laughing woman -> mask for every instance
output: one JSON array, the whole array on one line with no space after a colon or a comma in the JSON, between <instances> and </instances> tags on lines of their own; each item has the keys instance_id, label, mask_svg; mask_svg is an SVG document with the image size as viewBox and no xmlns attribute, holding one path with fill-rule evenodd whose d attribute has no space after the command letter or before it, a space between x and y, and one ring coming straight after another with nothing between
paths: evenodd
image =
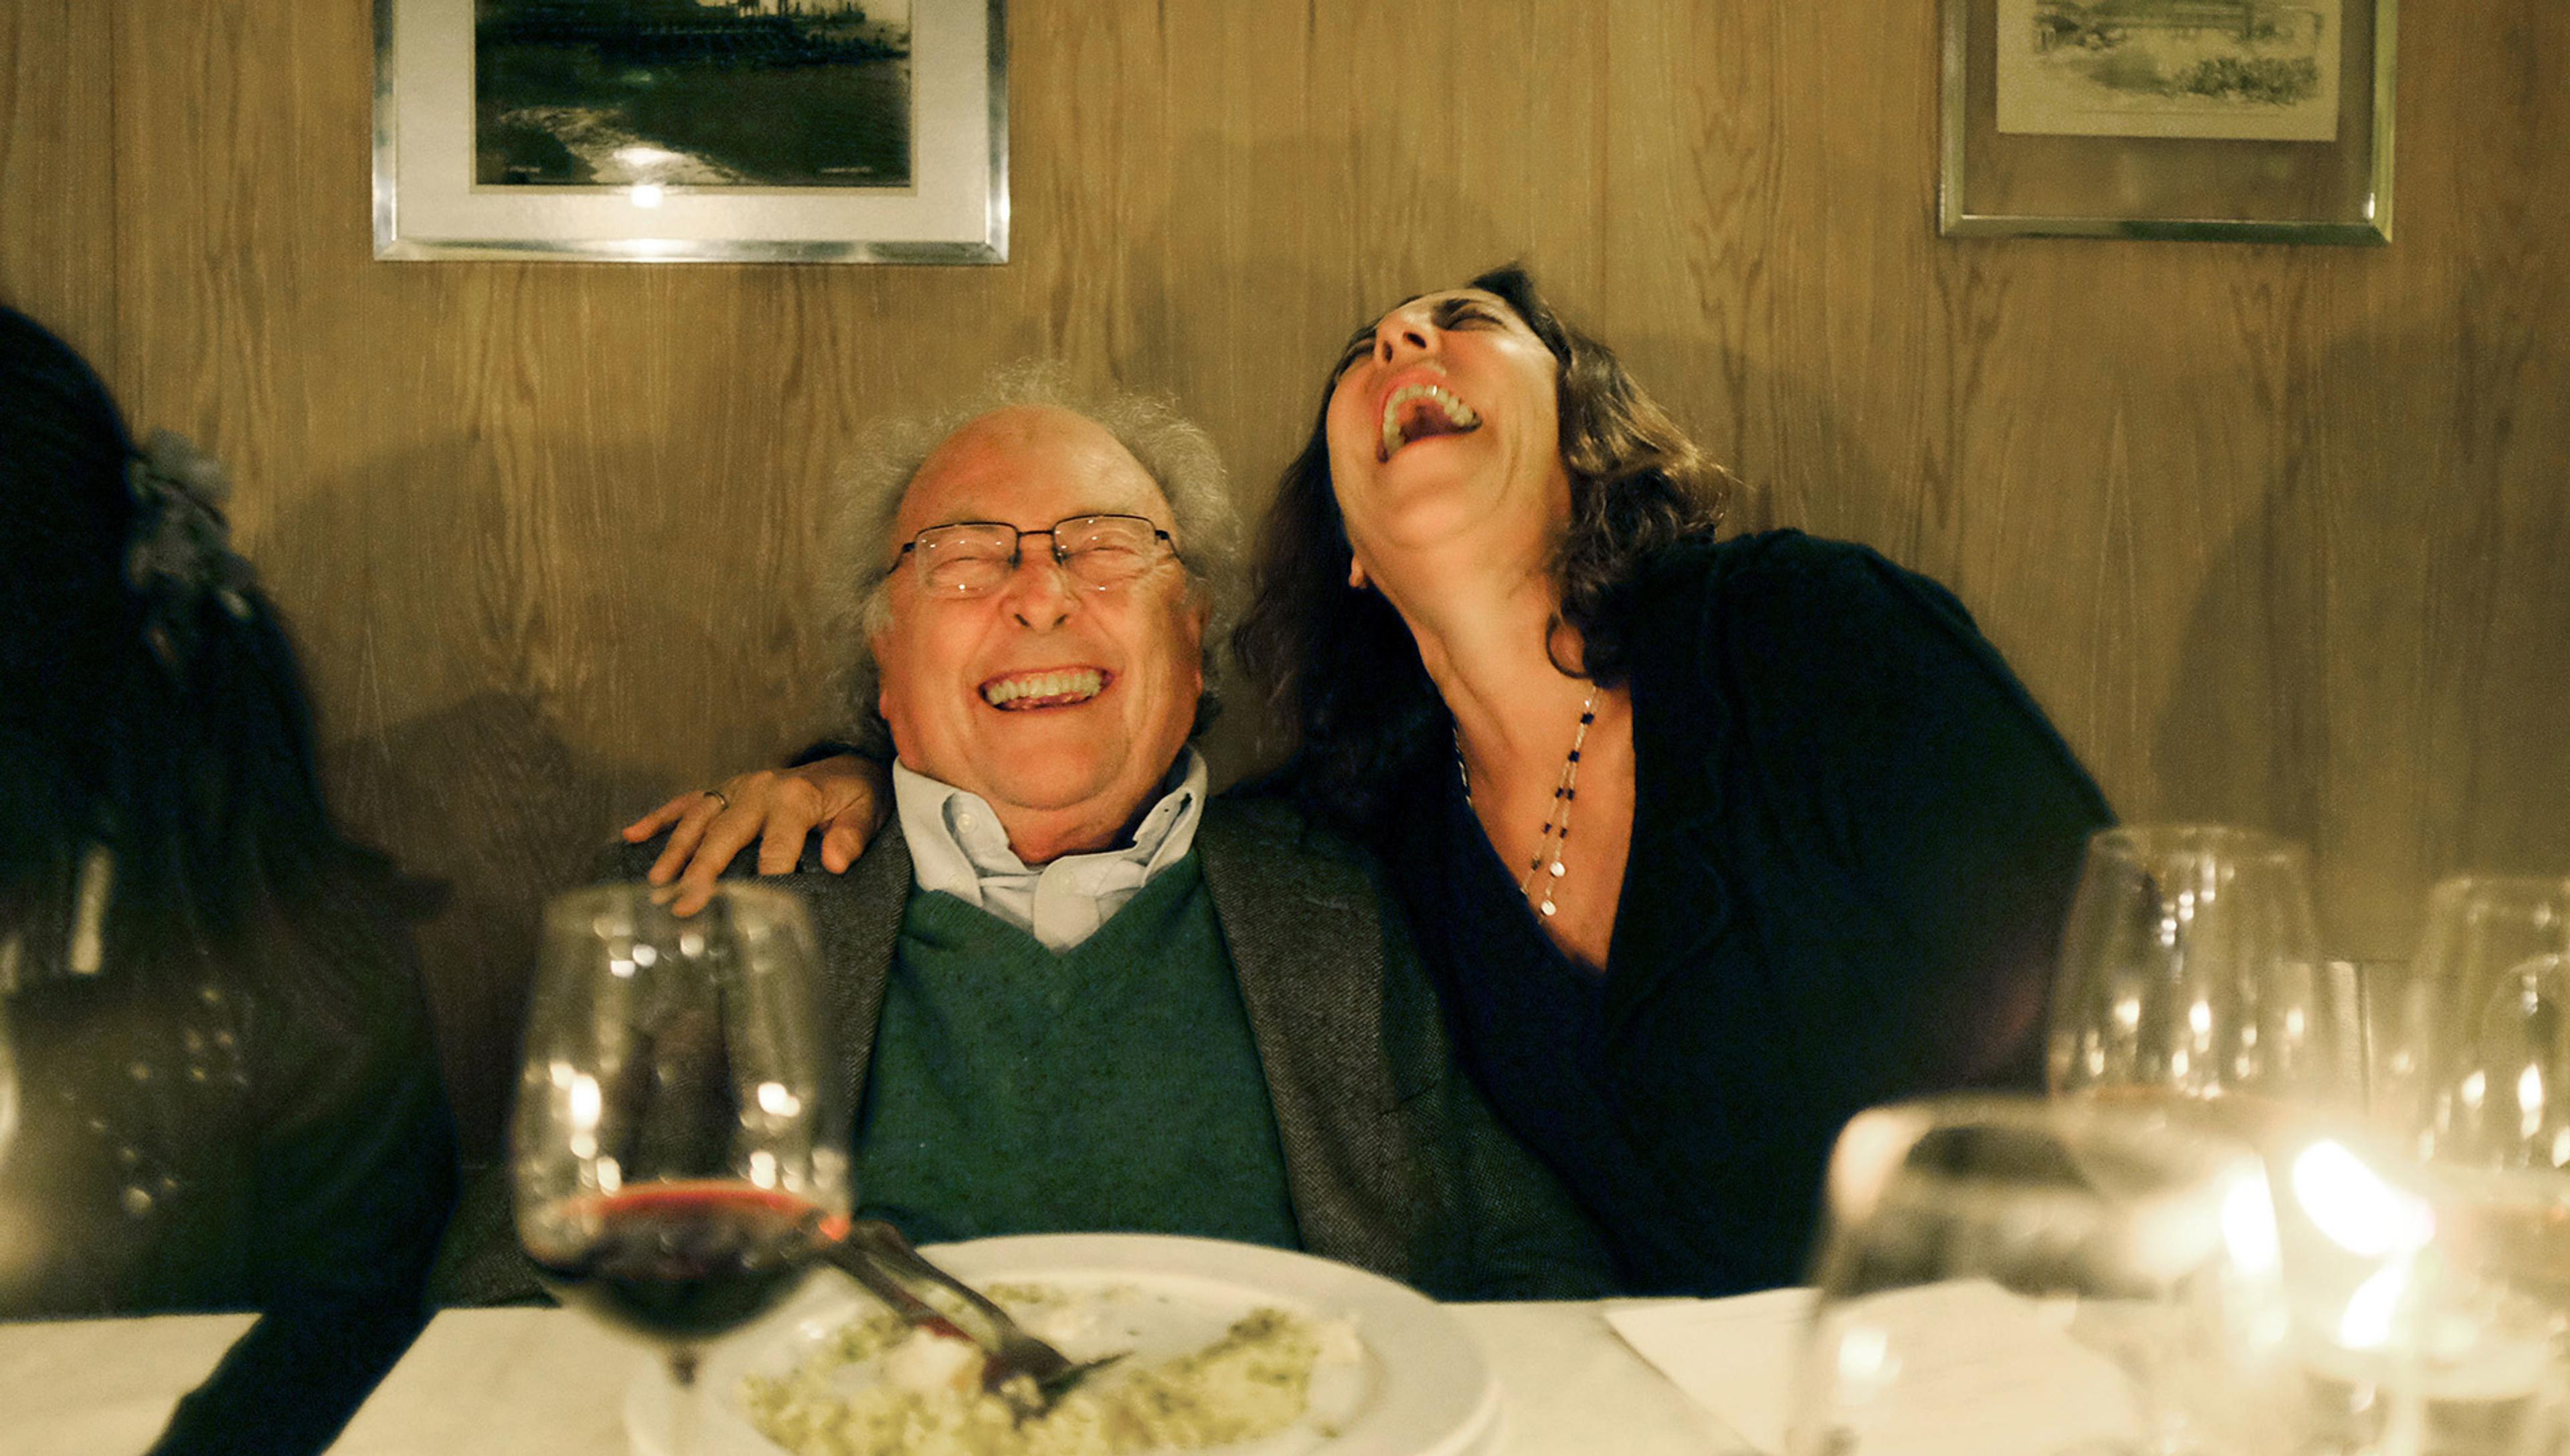
<instances>
[{"instance_id":1,"label":"laughing woman","mask_svg":"<svg viewBox=\"0 0 2570 1456\"><path fill-rule=\"evenodd\" d=\"M1829 1144L1862 1106L1933 1087L2034 1082L2054 943L2086 836L2110 817L2087 775L1949 592L1864 548L1785 532L1716 540L1725 479L1601 345L1560 321L1518 268L1408 301L1353 336L1271 515L1242 652L1301 735L1283 782L1385 859L1458 1020L1467 1058L1499 1112L1597 1216L1633 1288L1722 1293L1803 1277Z\"/></svg>"},{"instance_id":2,"label":"laughing woman","mask_svg":"<svg viewBox=\"0 0 2570 1456\"><path fill-rule=\"evenodd\" d=\"M1261 554L1258 597L1236 643L1299 738L1293 759L1264 786L1353 833L1384 859L1456 1021L1466 1060L1504 1122L1550 1165L1605 1230L1629 1288L1714 1294L1778 1285L1804 1276L1830 1143L1856 1110L1898 1096L1953 1086L2035 1084L2054 944L2086 837L2111 817L2095 786L1952 594L1866 548L1783 532L1718 540L1726 479L1600 344L1564 324L1513 266L1408 301L1356 332L1330 374L1311 439L1284 475ZM823 861L841 869L872 810L866 780L845 758L672 801L627 834L680 826L654 876L702 885L765 828L768 870L790 865L807 827L824 826Z\"/></svg>"}]
</instances>

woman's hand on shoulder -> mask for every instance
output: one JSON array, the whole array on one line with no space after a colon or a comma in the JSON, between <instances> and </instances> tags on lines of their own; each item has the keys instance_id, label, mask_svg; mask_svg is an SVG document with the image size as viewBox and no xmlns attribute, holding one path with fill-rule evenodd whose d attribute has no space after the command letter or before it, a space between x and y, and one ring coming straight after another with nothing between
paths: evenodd
<instances>
[{"instance_id":1,"label":"woman's hand on shoulder","mask_svg":"<svg viewBox=\"0 0 2570 1456\"><path fill-rule=\"evenodd\" d=\"M787 770L759 770L732 776L716 789L679 794L621 831L629 843L642 843L666 830L669 840L646 875L649 884L663 888L676 914L692 914L709 903L719 876L754 839L759 844L758 874L780 876L794 871L807 838L816 827L822 830L822 868L839 875L855 862L882 823L890 803L887 770L857 755L843 754Z\"/></svg>"}]
</instances>

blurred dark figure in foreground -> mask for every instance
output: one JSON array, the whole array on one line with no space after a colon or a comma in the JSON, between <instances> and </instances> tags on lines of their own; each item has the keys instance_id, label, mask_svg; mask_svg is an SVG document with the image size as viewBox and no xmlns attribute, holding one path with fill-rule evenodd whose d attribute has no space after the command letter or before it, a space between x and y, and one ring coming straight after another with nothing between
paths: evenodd
<instances>
[{"instance_id":1,"label":"blurred dark figure in foreground","mask_svg":"<svg viewBox=\"0 0 2570 1456\"><path fill-rule=\"evenodd\" d=\"M454 1193L454 1143L408 930L426 896L332 824L316 779L311 716L294 653L247 563L228 549L220 469L173 435L137 447L102 382L70 348L22 314L0 308L0 1318L249 1308L262 1314L204 1385L185 1399L155 1451L295 1453L321 1450L419 1329L422 1281Z\"/></svg>"}]
</instances>

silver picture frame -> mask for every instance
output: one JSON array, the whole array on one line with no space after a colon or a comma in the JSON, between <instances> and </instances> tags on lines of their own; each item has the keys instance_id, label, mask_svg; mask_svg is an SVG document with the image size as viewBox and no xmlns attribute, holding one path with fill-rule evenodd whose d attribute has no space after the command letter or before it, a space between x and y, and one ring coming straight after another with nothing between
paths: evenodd
<instances>
[{"instance_id":1,"label":"silver picture frame","mask_svg":"<svg viewBox=\"0 0 2570 1456\"><path fill-rule=\"evenodd\" d=\"M372 195L374 254L378 259L988 264L1007 261L1010 225L1006 0L910 0L904 71L909 100L906 174L889 184L808 185L728 173L715 182L495 184L486 149L477 158L476 0L374 0L376 67ZM709 15L811 9L768 4L706 5ZM550 19L594 0L553 0L542 8Z\"/></svg>"},{"instance_id":2,"label":"silver picture frame","mask_svg":"<svg viewBox=\"0 0 2570 1456\"><path fill-rule=\"evenodd\" d=\"M1943 0L1938 231L1957 238L2036 235L2382 245L2392 240L2396 0ZM2211 66L2213 102L2182 94L2181 77L2164 75L2141 44L2120 59L2112 53L2154 28L2181 34L2191 67ZM2057 82L2064 63L2090 77L2138 74L2164 92L2098 102L2059 85L2047 96L2038 82ZM2257 92L2262 67L2300 66L2316 97L2291 104ZM2239 36L2228 43L2212 23L2193 36L2181 29L2218 11L2239 13ZM2303 56L2291 55L2296 26L2304 27Z\"/></svg>"}]
</instances>

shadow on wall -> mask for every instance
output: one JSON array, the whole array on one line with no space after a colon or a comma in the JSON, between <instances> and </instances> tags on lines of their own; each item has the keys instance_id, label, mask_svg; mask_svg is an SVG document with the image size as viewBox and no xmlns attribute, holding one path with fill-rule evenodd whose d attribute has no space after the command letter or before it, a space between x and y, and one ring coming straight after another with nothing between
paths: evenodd
<instances>
[{"instance_id":1,"label":"shadow on wall","mask_svg":"<svg viewBox=\"0 0 2570 1456\"><path fill-rule=\"evenodd\" d=\"M551 895L587 883L613 836L612 822L629 807L653 797L653 776L586 759L569 746L529 696L494 690L393 726L369 742L340 744L330 754L344 803L368 806L364 818L349 817L367 837L394 849L408 872L445 881L450 892L442 912L419 932L450 1090L469 1161L479 1161L497 1148L514 1082L526 991L535 962L540 908Z\"/></svg>"},{"instance_id":2,"label":"shadow on wall","mask_svg":"<svg viewBox=\"0 0 2570 1456\"><path fill-rule=\"evenodd\" d=\"M299 499L257 549L271 580L280 581L322 712L324 770L335 809L354 834L394 855L405 871L449 887L444 911L419 929L428 989L468 1162L497 1150L515 1070L540 907L549 896L587 882L619 826L665 795L715 720L754 722L763 708L720 677L774 646L745 621L736 648L709 641L705 622L732 614L734 603L696 590L695 574L716 571L662 492L636 489L612 511L594 508L602 492L654 478L647 440L566 455L580 470L539 462L505 468L478 442L460 435L433 448L381 457Z\"/></svg>"},{"instance_id":3,"label":"shadow on wall","mask_svg":"<svg viewBox=\"0 0 2570 1456\"><path fill-rule=\"evenodd\" d=\"M2525 330L2516 345L2458 330L2346 339L2328 353L2306 428L2257 511L2212 559L2186 629L2155 736L2164 817L2230 821L2275 831L2311 846L2328 953L2366 960L2409 957L2428 886L2460 870L2570 875L2570 511L2558 427L2520 429L2519 402L2560 399L2569 387L2561 354Z\"/></svg>"}]
</instances>

